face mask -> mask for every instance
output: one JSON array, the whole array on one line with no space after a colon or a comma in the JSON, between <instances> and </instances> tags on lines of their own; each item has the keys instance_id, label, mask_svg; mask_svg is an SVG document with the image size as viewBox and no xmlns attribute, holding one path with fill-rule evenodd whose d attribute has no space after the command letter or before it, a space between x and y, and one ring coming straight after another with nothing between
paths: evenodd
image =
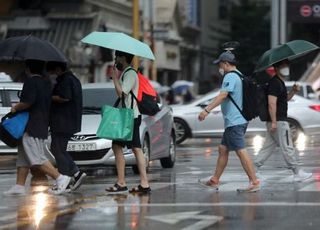
<instances>
[{"instance_id":1,"label":"face mask","mask_svg":"<svg viewBox=\"0 0 320 230\"><path fill-rule=\"evenodd\" d=\"M225 69L219 68L219 73L223 76L225 72L224 70Z\"/></svg>"},{"instance_id":2,"label":"face mask","mask_svg":"<svg viewBox=\"0 0 320 230\"><path fill-rule=\"evenodd\" d=\"M123 69L123 64L122 64L118 62L117 62L115 66L119 71L122 71Z\"/></svg>"},{"instance_id":3,"label":"face mask","mask_svg":"<svg viewBox=\"0 0 320 230\"><path fill-rule=\"evenodd\" d=\"M289 76L290 72L290 71L289 67L284 67L279 70L279 71L281 75L285 77Z\"/></svg>"}]
</instances>

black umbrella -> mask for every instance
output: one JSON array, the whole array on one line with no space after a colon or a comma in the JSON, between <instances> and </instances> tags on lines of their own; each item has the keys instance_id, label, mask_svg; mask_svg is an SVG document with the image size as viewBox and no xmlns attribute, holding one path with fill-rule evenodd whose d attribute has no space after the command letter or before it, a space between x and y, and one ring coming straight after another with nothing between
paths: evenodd
<instances>
[{"instance_id":1,"label":"black umbrella","mask_svg":"<svg viewBox=\"0 0 320 230\"><path fill-rule=\"evenodd\" d=\"M23 60L30 59L46 61L67 62L67 60L63 53L59 50L51 43L48 41L40 39L31 35L24 36L12 37L0 42L0 60Z\"/></svg>"}]
</instances>

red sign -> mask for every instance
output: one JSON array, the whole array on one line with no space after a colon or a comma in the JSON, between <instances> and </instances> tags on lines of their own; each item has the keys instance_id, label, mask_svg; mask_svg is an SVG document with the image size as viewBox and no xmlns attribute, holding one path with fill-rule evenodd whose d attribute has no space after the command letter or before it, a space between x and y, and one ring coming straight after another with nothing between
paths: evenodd
<instances>
[{"instance_id":1,"label":"red sign","mask_svg":"<svg viewBox=\"0 0 320 230\"><path fill-rule=\"evenodd\" d=\"M319 24L320 22L320 0L287 0L287 15L288 21L292 22L303 23L315 23Z\"/></svg>"},{"instance_id":2,"label":"red sign","mask_svg":"<svg viewBox=\"0 0 320 230\"><path fill-rule=\"evenodd\" d=\"M301 16L306 17L310 17L312 14L312 10L311 6L307 5L303 5L302 7L301 5L300 12Z\"/></svg>"}]
</instances>

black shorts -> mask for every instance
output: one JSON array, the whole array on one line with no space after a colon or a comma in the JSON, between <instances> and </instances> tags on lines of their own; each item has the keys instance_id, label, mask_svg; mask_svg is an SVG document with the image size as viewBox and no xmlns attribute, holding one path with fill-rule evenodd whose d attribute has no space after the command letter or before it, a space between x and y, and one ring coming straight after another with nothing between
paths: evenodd
<instances>
[{"instance_id":1,"label":"black shorts","mask_svg":"<svg viewBox=\"0 0 320 230\"><path fill-rule=\"evenodd\" d=\"M139 130L141 122L141 115L139 115L139 117L134 119L134 125L133 132L133 136L131 141L115 141L115 140L111 143L114 144L118 145L122 147L128 146L126 147L130 149L135 148L141 148L140 134Z\"/></svg>"}]
</instances>

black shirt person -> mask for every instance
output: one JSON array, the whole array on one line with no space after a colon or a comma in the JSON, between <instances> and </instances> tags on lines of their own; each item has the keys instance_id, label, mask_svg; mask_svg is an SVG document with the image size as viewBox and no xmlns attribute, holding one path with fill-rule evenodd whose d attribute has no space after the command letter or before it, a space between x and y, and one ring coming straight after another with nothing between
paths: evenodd
<instances>
[{"instance_id":1,"label":"black shirt person","mask_svg":"<svg viewBox=\"0 0 320 230\"><path fill-rule=\"evenodd\" d=\"M82 110L82 88L79 80L72 72L67 69L66 63L56 62L48 62L46 68L48 73L53 77L52 75L56 75L56 83L53 88L52 95L52 100L50 116L51 144L51 150L56 160L59 172L75 178L75 182L71 189L74 190L80 187L83 178L87 175L83 172L81 172L67 151L67 145L71 136L81 130Z\"/></svg>"},{"instance_id":2,"label":"black shirt person","mask_svg":"<svg viewBox=\"0 0 320 230\"><path fill-rule=\"evenodd\" d=\"M276 117L277 121L286 121L287 119L287 111L288 107L287 98L287 92L286 87L283 81L277 75L273 77L268 81L269 85L267 92L268 95L272 95L276 97L277 97L276 106L277 108L276 113ZM271 119L269 115L268 121L271 122Z\"/></svg>"},{"instance_id":3,"label":"black shirt person","mask_svg":"<svg viewBox=\"0 0 320 230\"><path fill-rule=\"evenodd\" d=\"M312 173L305 172L299 165L297 158L297 152L292 141L291 132L289 125L287 116L288 102L300 89L299 85L295 84L290 92L288 93L284 84L284 80L289 77L290 69L288 60L283 60L274 64L276 75L270 79L267 93L268 95L268 108L269 116L266 123L267 131L263 145L255 159L255 163L257 176L261 178L260 173L260 169L268 158L275 152L275 148L279 147L281 152L288 167L294 173L294 182L302 182L312 177Z\"/></svg>"}]
</instances>

